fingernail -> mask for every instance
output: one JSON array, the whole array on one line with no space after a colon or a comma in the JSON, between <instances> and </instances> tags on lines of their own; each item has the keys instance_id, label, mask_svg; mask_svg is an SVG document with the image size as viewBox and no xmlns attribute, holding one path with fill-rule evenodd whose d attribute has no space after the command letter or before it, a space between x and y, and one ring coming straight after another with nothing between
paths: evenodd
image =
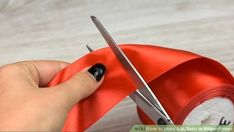
<instances>
[{"instance_id":1,"label":"fingernail","mask_svg":"<svg viewBox=\"0 0 234 132\"><path fill-rule=\"evenodd\" d=\"M100 63L98 63L94 65L87 71L90 73L95 77L96 81L100 81L102 78L104 74L106 69L104 65Z\"/></svg>"}]
</instances>

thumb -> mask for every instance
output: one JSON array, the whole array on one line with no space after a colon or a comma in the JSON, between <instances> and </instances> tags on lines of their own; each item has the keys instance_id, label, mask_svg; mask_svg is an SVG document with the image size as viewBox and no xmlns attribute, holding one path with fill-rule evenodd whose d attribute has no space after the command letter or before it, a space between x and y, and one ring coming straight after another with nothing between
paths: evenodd
<instances>
[{"instance_id":1,"label":"thumb","mask_svg":"<svg viewBox=\"0 0 234 132\"><path fill-rule=\"evenodd\" d=\"M71 77L70 79L65 82L60 84L56 86L54 86L56 91L58 91L54 93L59 94L57 97L59 96L65 100L61 102L64 103L65 103L66 107L71 107L78 102L83 99L87 97L93 93L101 84L103 82L104 74L106 69L104 65L99 63L98 63L90 67L85 69Z\"/></svg>"}]
</instances>

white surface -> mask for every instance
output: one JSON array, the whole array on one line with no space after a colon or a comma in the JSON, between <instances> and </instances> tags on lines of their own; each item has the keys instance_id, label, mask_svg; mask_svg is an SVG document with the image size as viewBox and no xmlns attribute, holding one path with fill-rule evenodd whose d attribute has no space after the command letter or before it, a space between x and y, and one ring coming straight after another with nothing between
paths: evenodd
<instances>
[{"instance_id":1,"label":"white surface","mask_svg":"<svg viewBox=\"0 0 234 132\"><path fill-rule=\"evenodd\" d=\"M89 18L90 15L96 15L106 27L117 42L124 43L145 43L158 44L162 46L187 50L218 60L222 63L234 74L234 0L228 0L143 0L50 0L0 0L0 65L17 61L35 59L52 59L72 62L88 52L84 44L89 44L92 48L97 49L106 46L105 42ZM93 132L100 131L127 131L135 124L140 124L135 108L135 104L128 98L127 98L117 106L110 112L93 126L88 130Z\"/></svg>"},{"instance_id":2,"label":"white surface","mask_svg":"<svg viewBox=\"0 0 234 132\"><path fill-rule=\"evenodd\" d=\"M184 121L183 124L190 125L219 125L219 123L222 117L224 117L224 121L225 119L227 122L231 121L230 125L232 125L234 122L234 106L233 102L230 99L226 98L217 97L213 98L204 102L191 111Z\"/></svg>"}]
</instances>

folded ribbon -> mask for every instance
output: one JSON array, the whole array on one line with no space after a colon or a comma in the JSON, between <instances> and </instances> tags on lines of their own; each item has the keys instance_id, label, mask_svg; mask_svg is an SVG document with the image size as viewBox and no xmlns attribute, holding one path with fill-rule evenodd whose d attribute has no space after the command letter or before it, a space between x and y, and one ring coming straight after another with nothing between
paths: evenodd
<instances>
[{"instance_id":1,"label":"folded ribbon","mask_svg":"<svg viewBox=\"0 0 234 132\"><path fill-rule=\"evenodd\" d=\"M146 81L174 122L176 124L181 124L189 112L195 107L206 100L214 97L221 96L229 98L234 102L234 78L222 65L210 59L185 51L147 45L139 45L130 44L126 45L121 45L121 48L125 53L142 76ZM84 68L99 62L105 65L107 69L104 81L100 88L93 94L87 98L81 101L76 105L72 109L69 113L63 129L65 131L82 131L88 128L93 124L112 108L127 96L137 89L137 88L129 75L124 69L119 61L109 48L103 48L86 55L70 65L57 74L54 79L50 82L49 86L53 86L68 80L70 77ZM138 114L143 123L148 124L152 124L152 121L138 108Z\"/></svg>"}]
</instances>

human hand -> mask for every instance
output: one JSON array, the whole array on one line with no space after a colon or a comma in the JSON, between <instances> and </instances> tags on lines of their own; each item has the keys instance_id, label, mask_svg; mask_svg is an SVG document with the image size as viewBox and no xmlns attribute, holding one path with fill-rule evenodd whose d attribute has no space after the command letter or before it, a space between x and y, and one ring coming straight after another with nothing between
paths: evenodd
<instances>
[{"instance_id":1,"label":"human hand","mask_svg":"<svg viewBox=\"0 0 234 132\"><path fill-rule=\"evenodd\" d=\"M71 78L67 81L56 86L50 88L46 87L48 83L52 80L56 73L68 65L69 64L65 62L55 61L24 61L6 65L0 68L0 130L26 130L49 131L54 131L61 130L66 119L66 115L75 104L81 100L85 98L91 94L100 86L103 81L103 76L105 71L105 67L100 64L87 68L76 74Z\"/></svg>"}]
</instances>

